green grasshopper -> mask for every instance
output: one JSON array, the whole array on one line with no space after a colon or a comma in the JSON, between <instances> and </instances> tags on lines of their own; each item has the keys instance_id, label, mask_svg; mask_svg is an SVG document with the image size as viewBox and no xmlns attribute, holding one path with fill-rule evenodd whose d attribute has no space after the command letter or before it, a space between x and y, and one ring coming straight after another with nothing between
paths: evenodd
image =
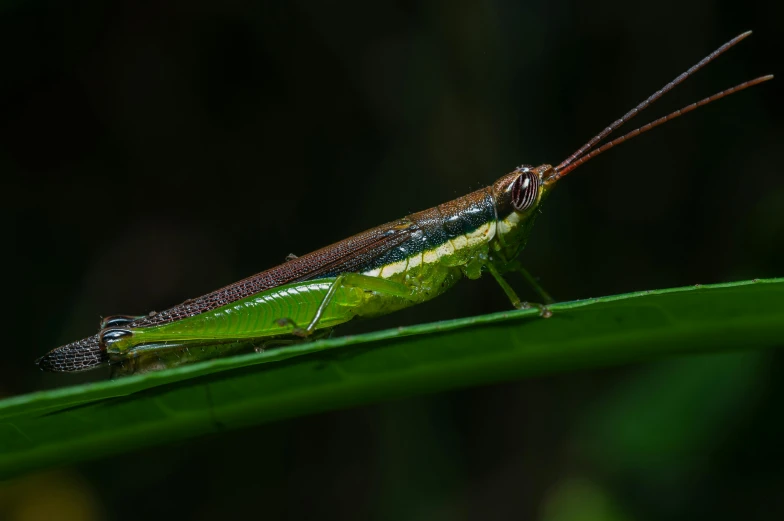
<instances>
[{"instance_id":1,"label":"green grasshopper","mask_svg":"<svg viewBox=\"0 0 784 521\"><path fill-rule=\"evenodd\" d=\"M107 363L122 367L127 372L156 369L230 353L253 346L258 348L289 343L327 334L333 327L357 317L372 317L386 314L430 300L444 293L462 278L476 279L487 271L499 284L515 308L528 308L502 276L510 272L519 271L541 296L545 304L535 304L543 317L551 314L546 306L552 300L516 260L524 247L542 202L561 178L589 160L620 143L715 100L771 79L770 75L745 82L669 114L588 152L615 130L708 63L749 35L750 31L733 38L609 126L558 165L520 166L489 186L459 198L369 230L301 257L290 256L283 264L164 311L141 316L113 316L102 320L98 334L54 349L36 361L42 370L68 372L87 370Z\"/></svg>"}]
</instances>

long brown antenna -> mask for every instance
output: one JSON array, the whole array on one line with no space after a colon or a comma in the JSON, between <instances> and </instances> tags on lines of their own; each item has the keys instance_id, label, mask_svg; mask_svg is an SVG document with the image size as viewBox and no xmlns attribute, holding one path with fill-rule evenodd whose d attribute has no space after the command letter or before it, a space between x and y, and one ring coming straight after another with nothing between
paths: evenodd
<instances>
[{"instance_id":1,"label":"long brown antenna","mask_svg":"<svg viewBox=\"0 0 784 521\"><path fill-rule=\"evenodd\" d=\"M605 151L610 149L615 146L669 121L687 113L697 108L705 105L724 97L766 81L773 79L774 75L766 75L740 84L734 87L725 90L675 111L669 114L630 132L605 144L580 158L560 170L556 169L554 174L548 178L547 182L553 182L564 176L569 172Z\"/></svg>"},{"instance_id":2,"label":"long brown antenna","mask_svg":"<svg viewBox=\"0 0 784 521\"><path fill-rule=\"evenodd\" d=\"M750 35L753 31L747 31L737 36L720 47L652 95L602 131L557 166L555 168L556 173L567 167L586 152L605 138L612 132L620 127L662 96L720 55Z\"/></svg>"}]
</instances>

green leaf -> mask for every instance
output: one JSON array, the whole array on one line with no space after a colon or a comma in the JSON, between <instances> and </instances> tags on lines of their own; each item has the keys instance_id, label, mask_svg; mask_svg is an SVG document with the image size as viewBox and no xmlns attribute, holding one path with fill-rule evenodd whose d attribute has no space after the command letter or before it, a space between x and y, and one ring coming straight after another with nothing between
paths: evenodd
<instances>
[{"instance_id":1,"label":"green leaf","mask_svg":"<svg viewBox=\"0 0 784 521\"><path fill-rule=\"evenodd\" d=\"M640 361L672 354L775 347L781 345L784 334L784 278L644 292L552 305L553 317L541 319L536 310L514 311L308 343L263 353L219 359L198 364L116 380L35 393L0 401L0 478L37 468L85 460L228 429L370 402L518 378L555 371Z\"/></svg>"}]
</instances>

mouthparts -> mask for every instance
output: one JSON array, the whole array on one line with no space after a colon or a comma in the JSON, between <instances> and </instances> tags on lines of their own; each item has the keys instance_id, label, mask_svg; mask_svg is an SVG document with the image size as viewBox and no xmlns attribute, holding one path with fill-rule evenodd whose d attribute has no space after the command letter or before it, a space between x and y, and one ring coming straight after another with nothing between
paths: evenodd
<instances>
[{"instance_id":1,"label":"mouthparts","mask_svg":"<svg viewBox=\"0 0 784 521\"><path fill-rule=\"evenodd\" d=\"M90 369L108 362L109 360L104 348L100 346L98 334L90 337L56 348L35 361L39 368L46 371L59 372L76 372Z\"/></svg>"}]
</instances>

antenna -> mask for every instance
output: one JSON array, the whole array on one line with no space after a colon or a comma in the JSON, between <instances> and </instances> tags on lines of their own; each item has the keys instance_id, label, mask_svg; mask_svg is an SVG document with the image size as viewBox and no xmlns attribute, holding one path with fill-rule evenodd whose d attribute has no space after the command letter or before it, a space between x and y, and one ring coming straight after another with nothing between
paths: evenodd
<instances>
[{"instance_id":1,"label":"antenna","mask_svg":"<svg viewBox=\"0 0 784 521\"><path fill-rule=\"evenodd\" d=\"M561 165L553 170L556 172L547 179L548 183L556 181L579 166L609 149L669 121L726 96L764 82L773 79L774 75L766 75L740 84L736 86L720 92L684 107L628 133L605 144L584 156L577 159L567 166L562 168Z\"/></svg>"},{"instance_id":2,"label":"antenna","mask_svg":"<svg viewBox=\"0 0 784 521\"><path fill-rule=\"evenodd\" d=\"M586 152L639 113L700 69L712 61L726 51L750 35L753 31L747 31L737 36L720 47L652 95L602 131L558 165L555 167L556 179L560 177L559 173L566 168Z\"/></svg>"}]
</instances>

